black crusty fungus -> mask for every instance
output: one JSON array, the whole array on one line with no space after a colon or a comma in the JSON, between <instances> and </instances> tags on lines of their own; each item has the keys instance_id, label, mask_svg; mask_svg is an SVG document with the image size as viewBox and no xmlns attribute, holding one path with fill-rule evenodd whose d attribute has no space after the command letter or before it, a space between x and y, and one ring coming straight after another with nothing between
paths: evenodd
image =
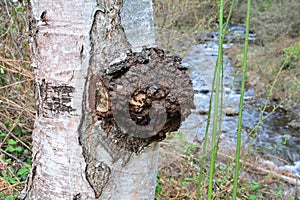
<instances>
[{"instance_id":1,"label":"black crusty fungus","mask_svg":"<svg viewBox=\"0 0 300 200\"><path fill-rule=\"evenodd\" d=\"M156 48L143 48L142 52L128 52L126 59L108 67L104 76L92 76L89 88L89 104L92 111L96 117L95 120L102 120L102 127L118 147L134 152L139 152L146 146L155 141L159 141L165 138L167 132L178 130L182 121L188 117L192 108L194 108L193 97L194 94L191 80L186 72L186 68L181 66L181 59L176 56L166 56L163 50Z\"/></svg>"}]
</instances>

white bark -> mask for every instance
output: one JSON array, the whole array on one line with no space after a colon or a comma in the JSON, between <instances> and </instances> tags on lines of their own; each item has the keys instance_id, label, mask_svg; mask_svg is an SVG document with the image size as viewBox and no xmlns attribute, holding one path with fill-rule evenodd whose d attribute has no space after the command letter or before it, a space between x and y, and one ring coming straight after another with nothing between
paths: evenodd
<instances>
[{"instance_id":1,"label":"white bark","mask_svg":"<svg viewBox=\"0 0 300 200\"><path fill-rule=\"evenodd\" d=\"M39 113L36 120L33 136L33 159L32 172L27 184L20 198L25 199L96 199L95 189L87 178L86 172L87 162L92 162L92 166L100 167L104 171L99 181L101 187L99 199L153 199L155 192L158 151L158 144L155 143L138 155L123 151L116 159L107 149L107 144L102 144L100 136L105 134L98 123L92 125L90 112L87 108L87 103L85 99L87 83L91 74L99 72L100 68L91 65L93 59L101 64L106 65L121 56L130 45L132 49L138 49L143 45L154 45L153 21L152 16L151 0L138 1L134 0L125 0L121 15L123 19L122 24L128 41L112 28L106 26L110 24L114 25L116 19L109 19L108 14L115 14L106 10L110 8L119 11L122 6L123 2L115 2L108 0L74 0L70 1L56 0L31 0L34 18L39 21L33 45L33 64L36 68L36 76L38 104ZM106 29L106 34L111 30L111 35L97 35L91 36L97 15L99 24L105 26L98 28ZM100 50L92 49L91 44L105 40L104 44L93 45ZM91 50L100 54L90 56ZM104 50L108 56L105 61L103 55ZM118 46L112 42L125 43ZM94 144L89 144L89 139L93 139ZM110 151L118 151L114 149Z\"/></svg>"}]
</instances>

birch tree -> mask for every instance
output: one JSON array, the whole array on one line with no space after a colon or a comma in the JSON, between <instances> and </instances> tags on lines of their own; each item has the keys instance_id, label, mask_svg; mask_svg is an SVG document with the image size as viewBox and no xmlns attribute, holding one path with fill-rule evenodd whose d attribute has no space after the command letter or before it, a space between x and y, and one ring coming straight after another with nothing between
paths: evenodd
<instances>
[{"instance_id":1,"label":"birch tree","mask_svg":"<svg viewBox=\"0 0 300 200\"><path fill-rule=\"evenodd\" d=\"M31 0L32 12L32 24L30 29L32 36L32 63L35 68L36 83L37 115L33 137L33 153L31 174L24 189L18 199L154 199L158 158L159 141L165 138L165 133L179 128L181 122L188 114L193 105L193 92L190 80L180 62L180 58L165 56L163 50L155 48L155 38L153 27L152 0L72 0L68 1L54 0Z\"/></svg>"}]
</instances>

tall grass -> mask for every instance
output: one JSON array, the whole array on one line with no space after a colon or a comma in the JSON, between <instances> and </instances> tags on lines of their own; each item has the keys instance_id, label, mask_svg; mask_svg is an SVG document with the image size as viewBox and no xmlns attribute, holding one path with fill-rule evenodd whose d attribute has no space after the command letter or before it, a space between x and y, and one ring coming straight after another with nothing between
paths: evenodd
<instances>
[{"instance_id":1,"label":"tall grass","mask_svg":"<svg viewBox=\"0 0 300 200\"><path fill-rule=\"evenodd\" d=\"M240 156L241 142L242 122L243 107L244 99L245 86L246 72L247 64L248 44L249 30L250 18L250 14L251 0L248 0L247 7L246 27L246 32L244 48L243 66L242 75L241 88L240 103L239 110L238 127L237 140L236 149L236 153L235 166L236 164L235 171L234 179L233 196L232 200L233 199L235 200L237 195L238 184L238 180L240 168Z\"/></svg>"},{"instance_id":2,"label":"tall grass","mask_svg":"<svg viewBox=\"0 0 300 200\"><path fill-rule=\"evenodd\" d=\"M217 136L220 130L218 128L219 123L222 123L222 121L218 121L220 113L222 114L222 111L220 111L219 106L220 95L222 87L221 82L221 71L223 60L222 47L222 43L223 23L224 1L222 0L220 1L219 20L219 39L218 56L215 75L215 92L213 110L213 119L212 138L211 136L212 142L212 147L210 160L209 177L209 182L207 198L208 200L212 199L212 192L214 176L215 165L216 159L216 155L218 150L217 141Z\"/></svg>"},{"instance_id":3,"label":"tall grass","mask_svg":"<svg viewBox=\"0 0 300 200\"><path fill-rule=\"evenodd\" d=\"M223 80L224 74L223 61L223 53L222 49L223 43L232 13L234 6L234 0L232 0L229 13L226 22L224 30L220 31L220 33L224 33L219 35L219 39L218 60L216 65L216 69L214 74L212 86L211 91L214 91L215 83L216 78L218 70L218 67L221 67L222 72L221 79L221 84L223 87ZM201 194L200 190L203 182L203 171L205 164L205 159L207 151L207 145L209 128L211 120L212 102L213 97L213 93L212 93L210 98L209 105L208 119L207 121L204 140L202 153L201 156L200 170L198 180L197 198L199 199L201 198ZM222 114L223 107L223 90L222 88L221 96L220 109L219 109ZM222 115L221 113L219 116L219 130L221 130L222 124ZM220 8L220 18L223 19L223 9ZM222 21L221 20L219 25L221 29L223 26ZM224 2L221 4L224 5ZM217 5L217 0L216 3Z\"/></svg>"},{"instance_id":4,"label":"tall grass","mask_svg":"<svg viewBox=\"0 0 300 200\"><path fill-rule=\"evenodd\" d=\"M198 183L197 198L200 199L201 197L201 193L200 189L202 185L203 179L203 171L205 162L205 158L207 150L208 133L211 120L212 108L213 106L213 125L211 137L212 143L212 147L210 157L209 178L209 182L207 195L207 199L212 199L213 186L216 157L217 156L218 148L217 137L220 133L222 125L223 92L223 43L226 33L234 5L234 0L232 0L230 9L228 17L226 21L225 28L223 28L224 8L224 1L220 0L219 17L219 38L218 57L215 70L212 86L212 92L215 88L215 93L211 94L208 117L205 136L203 146ZM238 185L239 169L241 142L242 113L243 103L244 97L245 83L247 62L248 42L249 31L250 15L250 10L251 2L252 1L248 0L248 4L246 24L246 34L244 52L244 60L242 76L241 90L239 111L238 130L237 134L236 155L236 165L234 178L233 195L233 199L236 199Z\"/></svg>"}]
</instances>

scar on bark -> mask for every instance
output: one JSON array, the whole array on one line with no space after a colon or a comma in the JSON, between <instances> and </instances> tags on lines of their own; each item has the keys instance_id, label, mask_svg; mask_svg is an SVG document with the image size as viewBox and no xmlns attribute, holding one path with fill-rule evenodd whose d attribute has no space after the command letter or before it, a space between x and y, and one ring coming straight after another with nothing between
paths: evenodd
<instances>
[{"instance_id":1,"label":"scar on bark","mask_svg":"<svg viewBox=\"0 0 300 200\"><path fill-rule=\"evenodd\" d=\"M36 82L35 85L36 88L35 91L36 98L38 99L38 115L42 115L46 117L49 117L64 113L72 114L75 110L72 106L73 93L75 89L73 86L71 86L64 84L57 85L53 83L49 82L42 78L41 82Z\"/></svg>"},{"instance_id":2,"label":"scar on bark","mask_svg":"<svg viewBox=\"0 0 300 200\"><path fill-rule=\"evenodd\" d=\"M181 58L174 56L166 56L163 50L156 48L147 48L145 46L141 52L133 52L129 51L125 60L113 64L105 68L106 73L102 76L96 75L92 75L89 80L88 97L88 106L91 111L95 121L100 120L103 122L101 126L113 143L120 148L130 152L138 153L154 141L159 141L165 139L166 133L178 130L182 121L188 117L194 107L193 98L194 93L191 80L186 72L187 69L181 66Z\"/></svg>"},{"instance_id":3,"label":"scar on bark","mask_svg":"<svg viewBox=\"0 0 300 200\"><path fill-rule=\"evenodd\" d=\"M175 56L166 56L163 50L155 48L144 48L139 52L128 51L126 58L121 61L102 67L101 71L101 75L95 71L89 75L87 82L87 92L86 101L88 121L89 124L87 129L82 126L80 138L80 143L83 148L85 158L87 163L86 170L86 178L93 189L96 197L100 196L111 174L111 170L108 165L96 156L96 150L99 145L109 154L113 162L121 159L122 166L125 166L128 162L132 153L139 153L147 146L156 141L160 141L164 139L167 132L178 130L182 121L189 116L191 108L194 108L193 98L194 92L192 87L192 83L186 72L187 69L180 65L181 59Z\"/></svg>"}]
</instances>

